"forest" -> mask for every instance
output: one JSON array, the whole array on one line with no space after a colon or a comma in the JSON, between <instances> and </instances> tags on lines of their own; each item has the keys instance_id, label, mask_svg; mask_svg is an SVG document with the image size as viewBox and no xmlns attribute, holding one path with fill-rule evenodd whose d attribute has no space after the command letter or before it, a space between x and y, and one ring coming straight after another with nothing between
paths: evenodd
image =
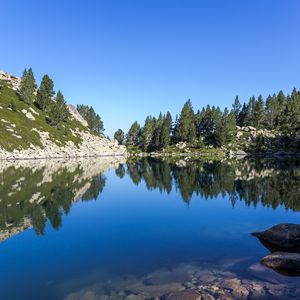
<instances>
[{"instance_id":1,"label":"forest","mask_svg":"<svg viewBox=\"0 0 300 300\"><path fill-rule=\"evenodd\" d=\"M237 129L240 127L250 126L260 129L266 129L271 130L282 136L299 140L300 130L300 92L294 88L290 94L286 95L281 90L278 94L269 95L265 100L261 95L256 98L254 96L250 98L248 102L241 103L238 96L234 100L231 109L226 108L222 110L218 107L208 105L200 109L194 110L190 99L184 104L180 113L173 118L170 112L164 114L160 113L158 117L147 116L142 127L136 120L131 126L126 135L121 128L115 132L114 138L121 144L125 144L129 146L136 146L146 152L161 150L179 142L186 142L196 148L200 148L206 145L212 145L215 147L220 147L226 145L235 141Z\"/></svg>"}]
</instances>

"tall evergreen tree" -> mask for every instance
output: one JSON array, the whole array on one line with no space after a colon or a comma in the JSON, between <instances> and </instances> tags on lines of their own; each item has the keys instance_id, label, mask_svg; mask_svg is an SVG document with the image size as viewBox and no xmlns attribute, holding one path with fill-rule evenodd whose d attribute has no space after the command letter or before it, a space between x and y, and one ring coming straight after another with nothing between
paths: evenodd
<instances>
[{"instance_id":1,"label":"tall evergreen tree","mask_svg":"<svg viewBox=\"0 0 300 300\"><path fill-rule=\"evenodd\" d=\"M239 98L240 97L236 96L233 104L232 107L233 112L235 115L236 120L238 120L238 119L242 106L239 100Z\"/></svg>"},{"instance_id":2,"label":"tall evergreen tree","mask_svg":"<svg viewBox=\"0 0 300 300\"><path fill-rule=\"evenodd\" d=\"M54 85L52 80L47 74L43 76L40 86L37 92L37 98L36 102L38 106L41 110L46 111L48 106L50 104L55 93L54 90Z\"/></svg>"},{"instance_id":3,"label":"tall evergreen tree","mask_svg":"<svg viewBox=\"0 0 300 300\"><path fill-rule=\"evenodd\" d=\"M20 88L20 95L23 101L27 103L27 104L31 104L34 102L35 98L35 92L37 87L32 69L33 68L29 68L27 72L27 69L24 70L23 75L21 79Z\"/></svg>"},{"instance_id":4,"label":"tall evergreen tree","mask_svg":"<svg viewBox=\"0 0 300 300\"><path fill-rule=\"evenodd\" d=\"M171 141L172 122L172 117L170 113L171 112L167 112L166 116L164 116L163 121L161 133L161 147L165 148L166 147L170 145Z\"/></svg>"},{"instance_id":5,"label":"tall evergreen tree","mask_svg":"<svg viewBox=\"0 0 300 300\"><path fill-rule=\"evenodd\" d=\"M141 131L141 138L140 140L143 151L149 151L152 146L153 135L155 128L156 121L154 117L150 116L147 116L143 127Z\"/></svg>"},{"instance_id":6,"label":"tall evergreen tree","mask_svg":"<svg viewBox=\"0 0 300 300\"><path fill-rule=\"evenodd\" d=\"M61 92L62 91L58 91L54 101L49 105L49 112L48 112L50 124L54 126L57 126L60 122L65 121L66 121L69 115L69 111L67 106L63 95Z\"/></svg>"},{"instance_id":7,"label":"tall evergreen tree","mask_svg":"<svg viewBox=\"0 0 300 300\"><path fill-rule=\"evenodd\" d=\"M160 112L158 119L156 120L155 127L153 135L153 145L155 149L160 149L162 145L161 144L161 136L162 132L163 118L161 113Z\"/></svg>"},{"instance_id":8,"label":"tall evergreen tree","mask_svg":"<svg viewBox=\"0 0 300 300\"><path fill-rule=\"evenodd\" d=\"M265 116L264 103L263 99L261 95L260 94L258 98L255 102L253 108L253 126L258 127L259 127L263 124L265 120Z\"/></svg>"},{"instance_id":9,"label":"tall evergreen tree","mask_svg":"<svg viewBox=\"0 0 300 300\"><path fill-rule=\"evenodd\" d=\"M84 105L77 105L77 109L81 116L87 121L88 125L89 128L99 134L103 134L104 130L104 125L102 120L100 116L97 114L92 106Z\"/></svg>"},{"instance_id":10,"label":"tall evergreen tree","mask_svg":"<svg viewBox=\"0 0 300 300\"><path fill-rule=\"evenodd\" d=\"M236 116L235 111L231 111L230 113L226 107L222 115L221 119L218 120L216 126L215 139L216 143L218 146L222 146L231 142L234 140L236 133Z\"/></svg>"},{"instance_id":11,"label":"tall evergreen tree","mask_svg":"<svg viewBox=\"0 0 300 300\"><path fill-rule=\"evenodd\" d=\"M249 110L249 106L245 103L244 103L240 112L238 116L237 124L240 126L246 126L247 118L248 120Z\"/></svg>"},{"instance_id":12,"label":"tall evergreen tree","mask_svg":"<svg viewBox=\"0 0 300 300\"><path fill-rule=\"evenodd\" d=\"M181 111L181 113L178 122L178 127L177 125L175 136L176 134L176 140L179 141L194 142L196 138L196 137L195 117L191 101L189 99L184 105Z\"/></svg>"},{"instance_id":13,"label":"tall evergreen tree","mask_svg":"<svg viewBox=\"0 0 300 300\"><path fill-rule=\"evenodd\" d=\"M140 143L140 126L136 120L131 126L127 134L127 145L133 145L138 146Z\"/></svg>"},{"instance_id":14,"label":"tall evergreen tree","mask_svg":"<svg viewBox=\"0 0 300 300\"><path fill-rule=\"evenodd\" d=\"M267 128L269 129L273 129L275 126L277 119L279 115L279 104L277 100L275 93L273 96L269 95L266 100L266 118L265 123Z\"/></svg>"},{"instance_id":15,"label":"tall evergreen tree","mask_svg":"<svg viewBox=\"0 0 300 300\"><path fill-rule=\"evenodd\" d=\"M124 143L125 135L122 129L118 129L114 134L114 139L118 141L119 145L122 145Z\"/></svg>"}]
</instances>

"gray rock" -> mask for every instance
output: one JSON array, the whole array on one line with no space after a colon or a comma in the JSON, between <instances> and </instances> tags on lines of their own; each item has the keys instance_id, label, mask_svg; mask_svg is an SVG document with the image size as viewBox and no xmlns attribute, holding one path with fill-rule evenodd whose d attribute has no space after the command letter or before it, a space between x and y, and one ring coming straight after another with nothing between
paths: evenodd
<instances>
[{"instance_id":1,"label":"gray rock","mask_svg":"<svg viewBox=\"0 0 300 300\"><path fill-rule=\"evenodd\" d=\"M201 295L193 290L184 290L182 291L181 291L169 294L163 297L163 299L168 300L201 300Z\"/></svg>"},{"instance_id":2,"label":"gray rock","mask_svg":"<svg viewBox=\"0 0 300 300\"><path fill-rule=\"evenodd\" d=\"M259 238L259 239L271 252L280 250L294 252L300 251L300 225L296 224L289 224L283 223L285 224L280 224L276 225L265 231L261 232L255 232L251 234Z\"/></svg>"},{"instance_id":3,"label":"gray rock","mask_svg":"<svg viewBox=\"0 0 300 300\"><path fill-rule=\"evenodd\" d=\"M264 265L270 268L278 271L282 273L287 274L300 275L300 253L278 252L274 252L264 257L261 262Z\"/></svg>"}]
</instances>

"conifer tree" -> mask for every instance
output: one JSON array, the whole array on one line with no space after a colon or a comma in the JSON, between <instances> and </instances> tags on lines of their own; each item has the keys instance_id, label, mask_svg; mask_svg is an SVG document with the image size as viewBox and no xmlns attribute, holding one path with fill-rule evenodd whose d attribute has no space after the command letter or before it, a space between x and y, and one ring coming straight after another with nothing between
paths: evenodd
<instances>
[{"instance_id":1,"label":"conifer tree","mask_svg":"<svg viewBox=\"0 0 300 300\"><path fill-rule=\"evenodd\" d=\"M235 115L236 120L238 120L238 119L242 106L239 100L239 98L240 97L236 96L233 104L232 107L233 112Z\"/></svg>"},{"instance_id":2,"label":"conifer tree","mask_svg":"<svg viewBox=\"0 0 300 300\"><path fill-rule=\"evenodd\" d=\"M156 149L160 149L162 145L161 144L161 138L162 130L163 120L162 115L160 112L158 119L156 120L155 127L153 135L153 147Z\"/></svg>"},{"instance_id":3,"label":"conifer tree","mask_svg":"<svg viewBox=\"0 0 300 300\"><path fill-rule=\"evenodd\" d=\"M235 111L231 111L230 113L226 107L221 117L217 122L216 126L215 139L217 146L222 146L229 143L234 140L236 132L236 116Z\"/></svg>"},{"instance_id":4,"label":"conifer tree","mask_svg":"<svg viewBox=\"0 0 300 300\"><path fill-rule=\"evenodd\" d=\"M28 104L32 104L34 102L35 98L35 92L37 87L32 69L33 68L29 68L28 71L25 69L22 76L20 86L20 95L23 101Z\"/></svg>"},{"instance_id":5,"label":"conifer tree","mask_svg":"<svg viewBox=\"0 0 300 300\"><path fill-rule=\"evenodd\" d=\"M279 115L279 104L277 100L275 93L273 96L269 95L266 100L266 121L265 119L266 127L269 129L273 129L275 126L277 119Z\"/></svg>"},{"instance_id":6,"label":"conifer tree","mask_svg":"<svg viewBox=\"0 0 300 300\"><path fill-rule=\"evenodd\" d=\"M171 112L167 112L166 116L164 116L163 121L161 133L161 147L164 148L170 145L171 141L172 122L172 117L170 113Z\"/></svg>"},{"instance_id":7,"label":"conifer tree","mask_svg":"<svg viewBox=\"0 0 300 300\"><path fill-rule=\"evenodd\" d=\"M178 125L176 129L176 140L180 141L193 142L194 142L196 138L195 117L191 102L189 99L184 105L183 107L178 121Z\"/></svg>"},{"instance_id":8,"label":"conifer tree","mask_svg":"<svg viewBox=\"0 0 300 300\"><path fill-rule=\"evenodd\" d=\"M65 121L66 121L69 115L69 111L66 104L63 94L59 91L58 91L54 101L49 104L49 114L48 112L50 124L53 126L57 126L60 122Z\"/></svg>"},{"instance_id":9,"label":"conifer tree","mask_svg":"<svg viewBox=\"0 0 300 300\"><path fill-rule=\"evenodd\" d=\"M37 92L37 99L36 101L37 105L41 110L46 111L48 106L50 104L55 93L54 90L54 85L52 80L48 75L44 75L41 82L40 86Z\"/></svg>"},{"instance_id":10,"label":"conifer tree","mask_svg":"<svg viewBox=\"0 0 300 300\"><path fill-rule=\"evenodd\" d=\"M237 125L242 126L246 126L247 117L249 114L249 106L245 103L244 103L240 112L238 116Z\"/></svg>"},{"instance_id":11,"label":"conifer tree","mask_svg":"<svg viewBox=\"0 0 300 300\"><path fill-rule=\"evenodd\" d=\"M141 131L141 140L140 140L143 151L149 151L152 146L153 135L155 128L156 121L154 117L150 116L147 116L143 127Z\"/></svg>"},{"instance_id":12,"label":"conifer tree","mask_svg":"<svg viewBox=\"0 0 300 300\"><path fill-rule=\"evenodd\" d=\"M103 134L104 130L105 130L104 127L103 122L100 116L97 114L92 106L84 105L77 105L77 109L80 114L87 122L90 129L98 133L99 134Z\"/></svg>"},{"instance_id":13,"label":"conifer tree","mask_svg":"<svg viewBox=\"0 0 300 300\"><path fill-rule=\"evenodd\" d=\"M131 126L127 134L127 145L133 145L138 146L140 143L140 126L136 120Z\"/></svg>"},{"instance_id":14,"label":"conifer tree","mask_svg":"<svg viewBox=\"0 0 300 300\"><path fill-rule=\"evenodd\" d=\"M114 134L114 139L118 141L119 145L122 145L124 143L125 135L122 129L118 129Z\"/></svg>"},{"instance_id":15,"label":"conifer tree","mask_svg":"<svg viewBox=\"0 0 300 300\"><path fill-rule=\"evenodd\" d=\"M264 123L265 119L264 103L263 99L261 95L260 94L258 98L255 102L253 108L253 126L258 127L259 127Z\"/></svg>"}]
</instances>

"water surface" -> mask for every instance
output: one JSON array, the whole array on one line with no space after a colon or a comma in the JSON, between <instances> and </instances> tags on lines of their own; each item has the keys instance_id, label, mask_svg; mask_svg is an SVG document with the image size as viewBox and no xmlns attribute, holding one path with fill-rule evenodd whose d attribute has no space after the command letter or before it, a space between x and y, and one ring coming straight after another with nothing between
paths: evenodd
<instances>
[{"instance_id":1,"label":"water surface","mask_svg":"<svg viewBox=\"0 0 300 300\"><path fill-rule=\"evenodd\" d=\"M194 286L198 291L218 297L227 292L234 298L265 299L297 299L300 295L300 278L280 275L259 265L260 258L269 253L250 232L263 230L282 222L299 223L300 197L300 160L276 160L266 159L217 162L197 161L189 162L182 160L169 162L150 159L126 162L119 158L93 159L62 161L53 160L49 161L3 162L0 166L0 274L1 299L134 299L131 295L139 295L137 299L149 299L156 296L165 299L178 290Z\"/></svg>"}]
</instances>

